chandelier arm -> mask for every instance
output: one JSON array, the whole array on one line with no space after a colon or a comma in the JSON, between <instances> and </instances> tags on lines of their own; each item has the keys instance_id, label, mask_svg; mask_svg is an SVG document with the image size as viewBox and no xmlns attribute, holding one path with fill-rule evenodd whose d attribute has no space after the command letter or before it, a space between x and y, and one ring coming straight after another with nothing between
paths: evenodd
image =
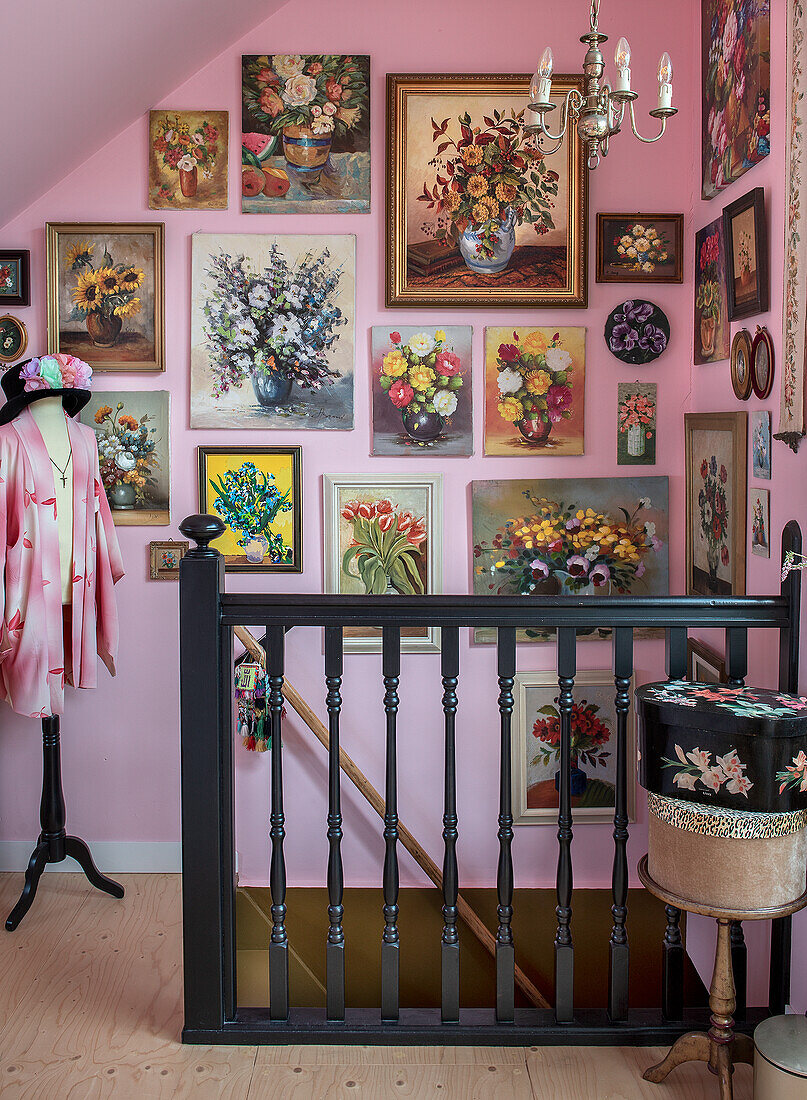
<instances>
[{"instance_id":1,"label":"chandelier arm","mask_svg":"<svg viewBox=\"0 0 807 1100\"><path fill-rule=\"evenodd\" d=\"M541 132L552 141L561 143L566 133L570 107L570 100L574 93L579 96L575 89L571 89L567 94L561 106L560 123L560 128L558 133L552 133L547 127L542 113L539 119L538 125Z\"/></svg>"},{"instance_id":2,"label":"chandelier arm","mask_svg":"<svg viewBox=\"0 0 807 1100\"><path fill-rule=\"evenodd\" d=\"M625 107L625 101L623 100L618 103L614 111L612 122L610 129L610 135L615 135L619 133L624 119Z\"/></svg>"},{"instance_id":3,"label":"chandelier arm","mask_svg":"<svg viewBox=\"0 0 807 1100\"><path fill-rule=\"evenodd\" d=\"M638 140L646 144L651 144L657 142L665 134L667 121L666 117L661 117L661 125L659 133L655 137L649 138L643 137L638 131L636 124L633 100L630 103L630 112L631 126L633 133Z\"/></svg>"}]
</instances>

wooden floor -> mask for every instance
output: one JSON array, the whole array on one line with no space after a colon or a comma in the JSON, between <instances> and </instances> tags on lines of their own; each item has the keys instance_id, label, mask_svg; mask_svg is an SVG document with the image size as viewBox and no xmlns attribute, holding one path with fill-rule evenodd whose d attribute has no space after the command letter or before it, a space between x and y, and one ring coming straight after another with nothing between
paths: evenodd
<instances>
[{"instance_id":1,"label":"wooden floor","mask_svg":"<svg viewBox=\"0 0 807 1100\"><path fill-rule=\"evenodd\" d=\"M656 1048L567 1048L189 1047L177 1042L181 1026L181 938L179 875L121 875L127 897L118 902L89 888L82 875L51 873L44 876L34 907L15 934L0 931L0 1097L4 1100L175 1100L186 1097L210 1100L379 1100L386 1098L457 1100L704 1100L717 1095L717 1084L702 1064L679 1067L665 1085L655 1086L641 1081L641 1071L661 1056ZM21 887L22 875L0 875L0 913L7 914ZM735 1077L735 1100L751 1100L751 1068L740 1066Z\"/></svg>"}]
</instances>

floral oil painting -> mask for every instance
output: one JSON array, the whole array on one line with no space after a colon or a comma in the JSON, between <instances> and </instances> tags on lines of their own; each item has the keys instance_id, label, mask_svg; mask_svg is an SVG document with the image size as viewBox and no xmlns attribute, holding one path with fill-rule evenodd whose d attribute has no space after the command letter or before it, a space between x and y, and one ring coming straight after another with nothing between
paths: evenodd
<instances>
[{"instance_id":1,"label":"floral oil painting","mask_svg":"<svg viewBox=\"0 0 807 1100\"><path fill-rule=\"evenodd\" d=\"M770 490L752 488L750 495L751 529L751 548L752 554L765 558L770 558Z\"/></svg>"},{"instance_id":2,"label":"floral oil painting","mask_svg":"<svg viewBox=\"0 0 807 1100\"><path fill-rule=\"evenodd\" d=\"M766 480L771 480L771 413L766 410L757 410L751 414L752 460L752 471L754 477Z\"/></svg>"},{"instance_id":3,"label":"floral oil painting","mask_svg":"<svg viewBox=\"0 0 807 1100\"><path fill-rule=\"evenodd\" d=\"M149 117L149 149L148 172L149 205L150 209L226 209L228 205L228 111L181 111L151 110Z\"/></svg>"},{"instance_id":4,"label":"floral oil painting","mask_svg":"<svg viewBox=\"0 0 807 1100\"><path fill-rule=\"evenodd\" d=\"M747 418L746 413L685 413L686 470L687 482L687 594L717 596L743 595L745 589Z\"/></svg>"},{"instance_id":5,"label":"floral oil painting","mask_svg":"<svg viewBox=\"0 0 807 1100\"><path fill-rule=\"evenodd\" d=\"M518 328L493 327L485 329L485 454L531 457L542 455L579 455L584 453L586 329L581 327L545 328Z\"/></svg>"},{"instance_id":6,"label":"floral oil painting","mask_svg":"<svg viewBox=\"0 0 807 1100\"><path fill-rule=\"evenodd\" d=\"M270 54L242 56L242 213L367 213L370 208L370 58L366 55L319 55Z\"/></svg>"},{"instance_id":7,"label":"floral oil painting","mask_svg":"<svg viewBox=\"0 0 807 1100\"><path fill-rule=\"evenodd\" d=\"M325 592L338 594L384 596L434 595L442 592L442 474L383 474L324 475ZM439 649L439 629L430 627L402 627L401 632L401 650L424 652ZM381 648L381 628L348 626L344 628L345 649L363 652L379 652Z\"/></svg>"},{"instance_id":8,"label":"floral oil painting","mask_svg":"<svg viewBox=\"0 0 807 1100\"><path fill-rule=\"evenodd\" d=\"M191 428L353 429L355 238L351 235L195 234L192 239L191 373Z\"/></svg>"},{"instance_id":9,"label":"floral oil painting","mask_svg":"<svg viewBox=\"0 0 807 1100\"><path fill-rule=\"evenodd\" d=\"M683 214L639 214L633 215L597 213L597 282L678 283L683 282Z\"/></svg>"},{"instance_id":10,"label":"floral oil painting","mask_svg":"<svg viewBox=\"0 0 807 1100\"><path fill-rule=\"evenodd\" d=\"M501 306L584 305L586 296L586 174L579 142L571 135L549 156L534 136L524 130L523 114L529 93L529 76L508 75L388 75L387 305L469 305ZM551 97L557 106L569 90L581 88L577 77L556 76Z\"/></svg>"},{"instance_id":11,"label":"floral oil painting","mask_svg":"<svg viewBox=\"0 0 807 1100\"><path fill-rule=\"evenodd\" d=\"M225 571L263 573L302 572L302 520L301 451L299 447L203 447L198 448L200 512L218 516L225 523L225 533L211 544L224 556Z\"/></svg>"},{"instance_id":12,"label":"floral oil painting","mask_svg":"<svg viewBox=\"0 0 807 1100\"><path fill-rule=\"evenodd\" d=\"M169 405L169 392L154 390L94 391L89 402L80 415L81 421L96 430L101 480L109 502L114 522L118 525L166 525L170 524Z\"/></svg>"},{"instance_id":13,"label":"floral oil painting","mask_svg":"<svg viewBox=\"0 0 807 1100\"><path fill-rule=\"evenodd\" d=\"M51 224L46 225L48 352L65 352L90 363L94 370L137 371L164 371L164 224Z\"/></svg>"},{"instance_id":14,"label":"floral oil painting","mask_svg":"<svg viewBox=\"0 0 807 1100\"><path fill-rule=\"evenodd\" d=\"M664 477L629 477L599 478L473 481L472 491L473 592L478 595L571 596L628 594L665 597L669 591L668 479ZM521 640L549 641L553 633L542 627L527 627L518 633ZM476 630L476 641L494 641L495 630ZM609 637L609 628L591 628L592 637Z\"/></svg>"},{"instance_id":15,"label":"floral oil painting","mask_svg":"<svg viewBox=\"0 0 807 1100\"><path fill-rule=\"evenodd\" d=\"M694 361L697 365L726 360L730 355L731 345L726 284L726 262L723 219L719 217L697 232L695 238L695 278Z\"/></svg>"},{"instance_id":16,"label":"floral oil painting","mask_svg":"<svg viewBox=\"0 0 807 1100\"><path fill-rule=\"evenodd\" d=\"M656 427L657 383L618 383L617 390L617 461L619 465L654 465L656 460Z\"/></svg>"},{"instance_id":17,"label":"floral oil painting","mask_svg":"<svg viewBox=\"0 0 807 1100\"><path fill-rule=\"evenodd\" d=\"M517 672L515 678L514 736L512 746L514 824L556 824L559 806L560 736L559 685L554 672ZM612 823L615 803L616 757L616 716L613 674L610 670L581 670L575 679L571 720L571 803L576 823ZM632 708L628 720L628 817L633 821L635 805L634 761L636 757L634 712Z\"/></svg>"},{"instance_id":18,"label":"floral oil painting","mask_svg":"<svg viewBox=\"0 0 807 1100\"><path fill-rule=\"evenodd\" d=\"M472 327L468 326L402 326L375 326L372 330L372 454L396 456L437 455L469 455L473 453L473 426L471 352Z\"/></svg>"},{"instance_id":19,"label":"floral oil painting","mask_svg":"<svg viewBox=\"0 0 807 1100\"><path fill-rule=\"evenodd\" d=\"M702 26L702 198L711 199L770 153L770 0L701 0Z\"/></svg>"}]
</instances>

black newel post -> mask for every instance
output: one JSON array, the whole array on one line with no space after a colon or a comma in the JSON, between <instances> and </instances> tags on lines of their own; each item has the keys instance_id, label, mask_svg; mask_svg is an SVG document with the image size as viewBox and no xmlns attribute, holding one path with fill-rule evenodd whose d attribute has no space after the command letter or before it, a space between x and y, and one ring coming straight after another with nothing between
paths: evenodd
<instances>
[{"instance_id":1,"label":"black newel post","mask_svg":"<svg viewBox=\"0 0 807 1100\"><path fill-rule=\"evenodd\" d=\"M211 515L188 516L179 527L182 533L196 544L180 564L181 791L182 801L184 1003L185 1018L183 1038L192 1040L198 1030L219 1029L235 1012L234 923L234 850L233 841L231 703L232 649L231 631L220 626L220 600L224 584L224 560L208 543L224 532L223 522Z\"/></svg>"}]
</instances>

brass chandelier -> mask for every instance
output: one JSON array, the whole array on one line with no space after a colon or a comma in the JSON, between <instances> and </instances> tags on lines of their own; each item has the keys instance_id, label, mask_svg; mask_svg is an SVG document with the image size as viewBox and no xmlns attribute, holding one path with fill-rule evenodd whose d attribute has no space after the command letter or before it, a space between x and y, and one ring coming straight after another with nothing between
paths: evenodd
<instances>
[{"instance_id":1,"label":"brass chandelier","mask_svg":"<svg viewBox=\"0 0 807 1100\"><path fill-rule=\"evenodd\" d=\"M578 136L586 147L588 168L594 169L609 150L610 139L620 132L627 105L633 134L642 142L649 144L657 141L665 134L667 119L678 112L672 104L672 62L666 50L661 56L658 67L658 106L648 113L661 121L660 131L654 138L643 137L637 130L633 105L638 95L630 86L630 47L625 37L620 38L615 51L616 87L603 80L606 63L599 46L609 37L598 30L599 0L592 0L590 10L590 31L579 39L589 46L583 62L584 91L569 90L561 107L559 132L554 133L547 127L546 118L558 106L551 102L551 84L553 68L553 53L548 45L544 51L530 85L530 100L524 113L524 129L539 140L544 137L556 145L543 151L549 155L560 148L570 122L576 123Z\"/></svg>"}]
</instances>

